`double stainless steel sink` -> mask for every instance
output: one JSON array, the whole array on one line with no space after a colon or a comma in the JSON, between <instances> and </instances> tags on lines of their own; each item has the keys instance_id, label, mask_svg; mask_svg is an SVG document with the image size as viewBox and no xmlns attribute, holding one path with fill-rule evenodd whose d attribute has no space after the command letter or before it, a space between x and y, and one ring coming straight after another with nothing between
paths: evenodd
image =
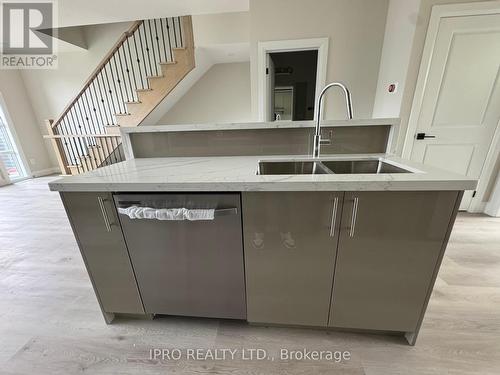
<instances>
[{"instance_id":1,"label":"double stainless steel sink","mask_svg":"<svg viewBox=\"0 0 500 375\"><path fill-rule=\"evenodd\" d=\"M366 158L368 159L338 160L273 160L259 161L257 175L293 175L316 174L368 174L401 173L415 173L411 171L392 164L383 160L375 158Z\"/></svg>"}]
</instances>

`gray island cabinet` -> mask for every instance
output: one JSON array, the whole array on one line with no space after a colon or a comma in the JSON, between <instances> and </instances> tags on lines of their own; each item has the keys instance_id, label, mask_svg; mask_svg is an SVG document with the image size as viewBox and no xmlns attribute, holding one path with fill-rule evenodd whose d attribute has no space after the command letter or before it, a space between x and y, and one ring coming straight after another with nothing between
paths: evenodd
<instances>
[{"instance_id":1,"label":"gray island cabinet","mask_svg":"<svg viewBox=\"0 0 500 375\"><path fill-rule=\"evenodd\" d=\"M410 343L414 344L434 283L462 195L460 191L329 191L279 192L262 191L258 192L185 194L171 193L152 194L81 192L62 192L61 196L106 321L110 323L116 314L133 314L145 316L159 314L246 319L251 323L363 330L404 334ZM203 202L223 215L211 222L177 222L153 220L131 220L118 214L117 206L140 202L196 208Z\"/></svg>"},{"instance_id":2,"label":"gray island cabinet","mask_svg":"<svg viewBox=\"0 0 500 375\"><path fill-rule=\"evenodd\" d=\"M250 192L242 194L244 240L246 275L247 301L247 318L249 322L315 326L327 327L330 304L330 299L337 245L338 231L340 220L333 220L334 215L339 216L340 212L332 214L333 210L340 211L344 192Z\"/></svg>"},{"instance_id":3,"label":"gray island cabinet","mask_svg":"<svg viewBox=\"0 0 500 375\"><path fill-rule=\"evenodd\" d=\"M113 313L145 314L127 249L127 248L118 219L111 193L78 192L60 193L84 261L105 319L109 323L114 317Z\"/></svg>"},{"instance_id":4,"label":"gray island cabinet","mask_svg":"<svg viewBox=\"0 0 500 375\"><path fill-rule=\"evenodd\" d=\"M449 230L454 220L455 206L458 202L458 192L349 192L345 197L335 270L330 313L329 326L338 327L411 332L415 331L433 285L434 275L445 247Z\"/></svg>"},{"instance_id":5,"label":"gray island cabinet","mask_svg":"<svg viewBox=\"0 0 500 375\"><path fill-rule=\"evenodd\" d=\"M248 322L318 326L404 333L410 343L414 344L458 208L462 193L454 191L378 191L374 192L261 192L243 193L243 213L247 291L247 318Z\"/></svg>"}]
</instances>

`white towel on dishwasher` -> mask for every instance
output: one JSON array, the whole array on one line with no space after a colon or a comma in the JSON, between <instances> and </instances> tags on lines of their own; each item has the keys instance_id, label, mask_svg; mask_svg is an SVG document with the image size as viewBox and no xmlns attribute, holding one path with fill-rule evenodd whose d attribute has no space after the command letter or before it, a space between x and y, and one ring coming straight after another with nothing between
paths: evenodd
<instances>
[{"instance_id":1,"label":"white towel on dishwasher","mask_svg":"<svg viewBox=\"0 0 500 375\"><path fill-rule=\"evenodd\" d=\"M131 219L146 219L169 220L188 220L192 221L203 220L213 220L215 215L215 209L192 209L180 208L158 209L147 207L131 206L126 208L118 208L118 213L126 215Z\"/></svg>"},{"instance_id":2,"label":"white towel on dishwasher","mask_svg":"<svg viewBox=\"0 0 500 375\"><path fill-rule=\"evenodd\" d=\"M156 209L156 214L155 218L159 220L184 220L184 208L172 208L170 209Z\"/></svg>"}]
</instances>

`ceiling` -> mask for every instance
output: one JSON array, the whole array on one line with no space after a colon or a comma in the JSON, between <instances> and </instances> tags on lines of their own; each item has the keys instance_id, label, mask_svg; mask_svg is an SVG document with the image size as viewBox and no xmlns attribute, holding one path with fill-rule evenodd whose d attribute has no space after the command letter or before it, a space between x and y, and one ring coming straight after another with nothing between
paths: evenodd
<instances>
[{"instance_id":1,"label":"ceiling","mask_svg":"<svg viewBox=\"0 0 500 375\"><path fill-rule=\"evenodd\" d=\"M139 1L135 0L58 0L57 10L59 23L56 27L63 27L129 21L133 20L186 15L204 14L249 11L249 0L143 0Z\"/></svg>"}]
</instances>

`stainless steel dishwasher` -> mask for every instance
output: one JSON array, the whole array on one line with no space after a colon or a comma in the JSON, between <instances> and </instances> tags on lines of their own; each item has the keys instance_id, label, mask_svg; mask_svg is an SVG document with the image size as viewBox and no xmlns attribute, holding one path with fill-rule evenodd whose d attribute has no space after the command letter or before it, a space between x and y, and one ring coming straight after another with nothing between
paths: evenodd
<instances>
[{"instance_id":1,"label":"stainless steel dishwasher","mask_svg":"<svg viewBox=\"0 0 500 375\"><path fill-rule=\"evenodd\" d=\"M119 214L120 220L146 313L239 319L246 319L246 306L242 238L240 195L232 193L226 194L221 193L191 194L164 193L160 194L115 194L114 197L117 208L145 208L153 210L177 209L196 210L214 209L213 219L193 221L189 220L167 220L132 218L124 214Z\"/></svg>"}]
</instances>

